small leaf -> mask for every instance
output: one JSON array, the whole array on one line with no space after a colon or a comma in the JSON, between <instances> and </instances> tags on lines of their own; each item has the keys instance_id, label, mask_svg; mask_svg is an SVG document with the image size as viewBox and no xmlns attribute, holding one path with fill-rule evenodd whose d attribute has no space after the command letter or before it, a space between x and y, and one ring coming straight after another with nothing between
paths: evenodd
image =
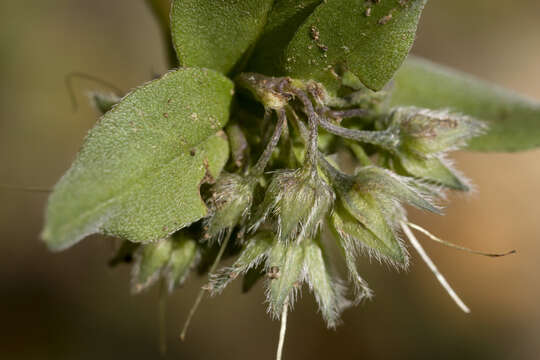
<instances>
[{"instance_id":1,"label":"small leaf","mask_svg":"<svg viewBox=\"0 0 540 360\"><path fill-rule=\"evenodd\" d=\"M225 73L230 72L255 42L265 26L268 13L272 5L273 0L173 0L171 16L171 22L173 42L179 59L182 66L195 66L209 68Z\"/></svg>"},{"instance_id":2,"label":"small leaf","mask_svg":"<svg viewBox=\"0 0 540 360\"><path fill-rule=\"evenodd\" d=\"M337 325L342 309L348 304L343 295L343 289L338 279L331 275L328 262L323 252L320 242L307 239L304 241L305 263L306 274L310 288L314 293L321 312L324 319L326 320L328 327L333 328Z\"/></svg>"},{"instance_id":3,"label":"small leaf","mask_svg":"<svg viewBox=\"0 0 540 360\"><path fill-rule=\"evenodd\" d=\"M416 57L410 57L396 75L391 101L393 105L410 105L434 109L447 108L453 111L458 111L487 123L489 127L485 134L471 140L468 148L472 150L485 151L518 151L530 149L540 146L540 102L532 100L470 76Z\"/></svg>"},{"instance_id":4,"label":"small leaf","mask_svg":"<svg viewBox=\"0 0 540 360\"><path fill-rule=\"evenodd\" d=\"M324 0L275 0L272 8L269 14L266 26L258 41L252 57L249 62L248 67L250 71L258 72L263 74L275 76L284 75L282 67L284 54L284 51L296 32L298 28L313 11Z\"/></svg>"},{"instance_id":5,"label":"small leaf","mask_svg":"<svg viewBox=\"0 0 540 360\"><path fill-rule=\"evenodd\" d=\"M133 292L137 293L147 288L155 282L159 277L162 271L170 259L173 243L170 238L168 238L163 240L141 246L140 250L136 255L136 262L133 268L132 284Z\"/></svg>"},{"instance_id":6,"label":"small leaf","mask_svg":"<svg viewBox=\"0 0 540 360\"><path fill-rule=\"evenodd\" d=\"M380 90L392 77L407 55L412 45L421 13L427 0L390 0L374 3L363 0L328 0L319 5L298 30L285 51L284 68L287 75L302 79L312 79L323 83L329 91L334 92L341 86L340 78L347 70L357 76L364 85L373 90Z\"/></svg>"},{"instance_id":7,"label":"small leaf","mask_svg":"<svg viewBox=\"0 0 540 360\"><path fill-rule=\"evenodd\" d=\"M227 123L233 83L214 71L184 68L170 73L137 89L127 96L110 111L106 113L88 135L81 150L72 166L55 187L49 199L46 215L45 227L42 237L52 250L61 250L74 244L86 236L95 233L103 233L136 242L148 242L162 239L206 215L207 209L199 194L199 185L206 179L218 176L228 157L228 142L216 132Z\"/></svg>"},{"instance_id":8,"label":"small leaf","mask_svg":"<svg viewBox=\"0 0 540 360\"><path fill-rule=\"evenodd\" d=\"M172 235L172 248L167 266L164 272L165 277L167 281L168 288L170 292L183 284L190 271L196 264L199 253L196 241L181 232Z\"/></svg>"},{"instance_id":9,"label":"small leaf","mask_svg":"<svg viewBox=\"0 0 540 360\"><path fill-rule=\"evenodd\" d=\"M304 264L304 248L296 242L291 242L287 244L279 241L275 241L268 260L267 265L268 269L277 269L277 274L269 280L267 295L269 306L269 310L275 318L279 318L286 300L292 305L293 304L302 279L302 275Z\"/></svg>"}]
</instances>

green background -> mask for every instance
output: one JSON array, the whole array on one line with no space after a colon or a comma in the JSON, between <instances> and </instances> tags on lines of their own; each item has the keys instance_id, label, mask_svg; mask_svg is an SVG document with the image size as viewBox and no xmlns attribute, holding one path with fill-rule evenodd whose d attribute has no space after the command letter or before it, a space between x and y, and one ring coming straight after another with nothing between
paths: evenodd
<instances>
[{"instance_id":1,"label":"green background","mask_svg":"<svg viewBox=\"0 0 540 360\"><path fill-rule=\"evenodd\" d=\"M328 332L307 289L291 315L284 353L286 359L534 359L540 351L539 255L540 172L539 151L509 155L499 154L460 153L454 156L460 169L471 178L480 191L469 196L453 195L445 218L411 211L411 218L446 239L478 249L494 251L516 248L519 254L503 259L482 258L427 243L426 249L473 311L471 315L461 314L416 255L410 271L400 274L366 259L359 268L376 293L375 300L345 311L343 326ZM71 71L81 71L105 78L126 91L165 71L165 56L157 26L141 0L55 0L0 1L0 183L36 186L52 186L72 161L96 115L86 103L85 91L100 88L90 82L77 81L79 112L73 113L64 85L64 76ZM111 270L105 264L112 251L112 240L95 236L64 252L51 254L37 238L42 226L45 195L0 190L0 356L4 359L158 359L157 290L131 297L128 267ZM426 8L414 50L416 54L471 73L540 100L540 48L538 44L540 4L535 0L524 0L517 3L498 0L431 1ZM268 317L260 284L249 295L240 295L240 281L230 287L219 297L205 300L193 323L185 344L175 339L203 278L193 278L168 300L169 359L273 359L279 324Z\"/></svg>"}]
</instances>

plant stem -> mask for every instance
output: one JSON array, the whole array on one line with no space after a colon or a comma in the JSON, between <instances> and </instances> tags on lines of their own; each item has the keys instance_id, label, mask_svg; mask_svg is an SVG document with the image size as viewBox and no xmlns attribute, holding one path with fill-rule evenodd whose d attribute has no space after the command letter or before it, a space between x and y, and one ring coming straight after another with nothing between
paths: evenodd
<instances>
[{"instance_id":1,"label":"plant stem","mask_svg":"<svg viewBox=\"0 0 540 360\"><path fill-rule=\"evenodd\" d=\"M252 173L255 176L260 176L264 171L270 159L272 154L278 143L282 133L284 125L286 122L286 115L284 109L277 109L278 120L273 133L265 149L262 154L253 168Z\"/></svg>"},{"instance_id":2,"label":"plant stem","mask_svg":"<svg viewBox=\"0 0 540 360\"><path fill-rule=\"evenodd\" d=\"M279 339L276 357L276 360L281 360L282 358L282 354L285 337L287 324L288 306L288 298L287 296L283 305L283 309L281 317L281 323Z\"/></svg>"},{"instance_id":3,"label":"plant stem","mask_svg":"<svg viewBox=\"0 0 540 360\"><path fill-rule=\"evenodd\" d=\"M198 295L189 313L181 333L180 336L180 340L184 341L190 323L192 318L196 311L203 297L206 290L203 286L198 294ZM222 244L218 253L209 271L209 277L216 269L220 261L229 242L230 238L232 234L232 229L229 229Z\"/></svg>"},{"instance_id":4,"label":"plant stem","mask_svg":"<svg viewBox=\"0 0 540 360\"><path fill-rule=\"evenodd\" d=\"M160 344L160 353L163 358L166 355L167 349L166 313L167 286L165 278L160 279L159 296L159 322Z\"/></svg>"},{"instance_id":5,"label":"plant stem","mask_svg":"<svg viewBox=\"0 0 540 360\"><path fill-rule=\"evenodd\" d=\"M320 118L319 121L320 126L331 133L342 137L348 139L380 146L388 150L393 150L398 144L398 139L396 135L388 131L365 131L345 128L334 124L326 119Z\"/></svg>"},{"instance_id":6,"label":"plant stem","mask_svg":"<svg viewBox=\"0 0 540 360\"><path fill-rule=\"evenodd\" d=\"M300 90L296 90L295 94L300 100L304 106L304 110L308 118L309 124L309 133L306 146L305 164L313 169L316 168L318 153L318 131L319 117L315 111L314 107L306 93Z\"/></svg>"}]
</instances>

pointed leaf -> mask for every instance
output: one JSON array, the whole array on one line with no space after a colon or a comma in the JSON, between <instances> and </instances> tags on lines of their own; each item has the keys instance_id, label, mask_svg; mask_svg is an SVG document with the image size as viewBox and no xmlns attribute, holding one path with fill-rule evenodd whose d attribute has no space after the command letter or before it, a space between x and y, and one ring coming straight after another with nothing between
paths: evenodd
<instances>
[{"instance_id":1,"label":"pointed leaf","mask_svg":"<svg viewBox=\"0 0 540 360\"><path fill-rule=\"evenodd\" d=\"M173 0L171 16L171 23L173 42L179 59L182 66L194 66L210 68L225 73L229 73L241 59L244 55L255 42L265 26L268 13L272 5L273 0Z\"/></svg>"},{"instance_id":2,"label":"pointed leaf","mask_svg":"<svg viewBox=\"0 0 540 360\"><path fill-rule=\"evenodd\" d=\"M339 76L350 70L355 75L370 89L379 90L390 80L407 55L414 40L419 18L427 0L387 0L374 3L363 0L328 0L316 8L299 29L285 51L284 68L287 74L293 77L303 79L313 79L322 83L334 93L340 85Z\"/></svg>"},{"instance_id":3,"label":"pointed leaf","mask_svg":"<svg viewBox=\"0 0 540 360\"><path fill-rule=\"evenodd\" d=\"M540 103L494 85L474 78L470 76L416 57L410 57L396 75L391 101L393 105L411 105L433 109L448 108L453 111L458 111L486 122L489 127L485 134L471 140L468 148L472 150L485 151L518 151L530 149L540 146Z\"/></svg>"},{"instance_id":4,"label":"pointed leaf","mask_svg":"<svg viewBox=\"0 0 540 360\"><path fill-rule=\"evenodd\" d=\"M51 249L60 250L72 245L91 233L101 233L119 237L135 242L147 242L163 238L201 218L207 214L207 209L199 194L199 185L206 178L217 177L228 157L228 142L217 133L227 122L233 84L223 76L213 71L186 68L166 74L163 78L151 82L137 89L127 96L101 119L88 135L81 150L72 166L55 187L47 206L45 227L42 236Z\"/></svg>"}]
</instances>

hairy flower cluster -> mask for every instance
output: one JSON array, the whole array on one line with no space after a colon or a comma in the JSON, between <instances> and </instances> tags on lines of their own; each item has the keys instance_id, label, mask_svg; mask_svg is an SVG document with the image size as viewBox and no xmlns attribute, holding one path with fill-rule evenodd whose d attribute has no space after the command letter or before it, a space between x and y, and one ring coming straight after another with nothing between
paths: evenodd
<instances>
[{"instance_id":1,"label":"hairy flower cluster","mask_svg":"<svg viewBox=\"0 0 540 360\"><path fill-rule=\"evenodd\" d=\"M215 264L209 269L210 281L204 288L217 295L234 279L243 277L245 291L260 279L264 279L269 313L276 318L286 315L304 284L313 292L329 328L337 325L343 309L373 295L357 268L357 263L363 254L399 269L407 269L409 256L403 237L404 233L416 249L424 253L408 226L426 231L407 221L405 205L438 214L442 211L435 203L444 197L443 188L468 190L467 181L448 164L445 154L465 145L467 141L484 130L484 125L474 119L444 110L431 110L412 107L386 108L382 93L373 93L362 89L343 98L333 98L319 83L283 78L271 78L256 74L241 74L236 82L253 99L263 105L264 115L258 128L266 130L258 137L246 136L242 130L254 124L245 122L246 115L239 113L231 126L232 171L223 172L209 190L206 200L210 214L203 221L190 227L190 239L174 237L155 244L143 245L135 252L134 289L142 289L161 277L167 280L170 289L182 282L201 257L201 264ZM241 239L239 254L230 266L215 269L233 237ZM341 278L334 260L344 262L352 292ZM441 275L436 275L458 303L460 301ZM335 247L341 259L332 259L328 251ZM216 255L216 243L207 239L216 240L221 244ZM245 154L246 149L260 149L257 157L254 150ZM349 153L348 162L342 157Z\"/></svg>"}]
</instances>

